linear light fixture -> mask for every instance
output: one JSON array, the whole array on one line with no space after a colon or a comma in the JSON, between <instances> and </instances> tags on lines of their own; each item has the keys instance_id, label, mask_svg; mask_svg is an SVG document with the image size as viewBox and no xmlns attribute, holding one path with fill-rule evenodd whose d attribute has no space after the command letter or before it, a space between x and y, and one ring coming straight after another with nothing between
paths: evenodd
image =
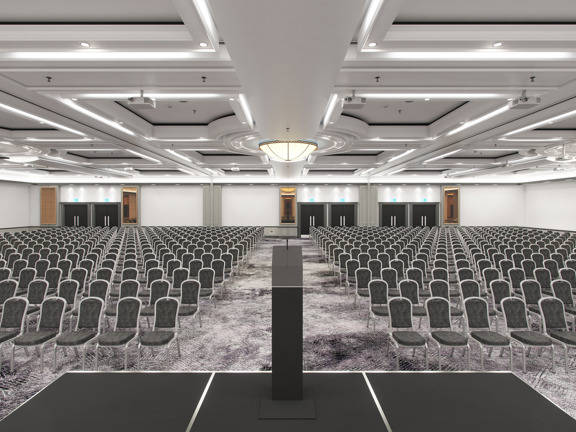
<instances>
[{"instance_id":1,"label":"linear light fixture","mask_svg":"<svg viewBox=\"0 0 576 432\"><path fill-rule=\"evenodd\" d=\"M35 115L19 109L10 106L5 104L0 103L0 109L18 115L18 116L45 123L50 125L58 129L63 130L79 135L84 136L84 133L68 127L52 121Z\"/></svg>"},{"instance_id":2,"label":"linear light fixture","mask_svg":"<svg viewBox=\"0 0 576 432\"><path fill-rule=\"evenodd\" d=\"M332 94L330 97L324 117L322 123L324 128L326 128L333 113L337 103L339 99L338 94Z\"/></svg>"},{"instance_id":3,"label":"linear light fixture","mask_svg":"<svg viewBox=\"0 0 576 432\"><path fill-rule=\"evenodd\" d=\"M134 151L130 149L125 149L125 151L126 151L142 158L156 163L162 163L158 160L153 158L138 152Z\"/></svg>"},{"instance_id":4,"label":"linear light fixture","mask_svg":"<svg viewBox=\"0 0 576 432\"><path fill-rule=\"evenodd\" d=\"M230 94L203 93L148 93L147 91L146 96L154 99L165 100L184 100L207 99L226 99L230 97ZM87 93L77 94L76 96L81 99L127 99L130 97L139 97L141 93L134 91L136 92L114 93Z\"/></svg>"},{"instance_id":5,"label":"linear light fixture","mask_svg":"<svg viewBox=\"0 0 576 432\"><path fill-rule=\"evenodd\" d=\"M175 156L188 162L192 162L193 161L189 158L171 149L165 149L165 151Z\"/></svg>"},{"instance_id":6,"label":"linear light fixture","mask_svg":"<svg viewBox=\"0 0 576 432\"><path fill-rule=\"evenodd\" d=\"M527 51L487 50L475 50L473 51L443 51L429 52L407 51L393 51L381 53L381 58L401 60L469 60L473 61L484 60L569 60L575 57L574 53L558 51L554 52L536 51Z\"/></svg>"},{"instance_id":7,"label":"linear light fixture","mask_svg":"<svg viewBox=\"0 0 576 432\"><path fill-rule=\"evenodd\" d=\"M504 137L511 135L529 130L531 130L543 125L570 117L575 116L576 114L576 110L575 110L544 120L538 122L522 128L504 134Z\"/></svg>"},{"instance_id":8,"label":"linear light fixture","mask_svg":"<svg viewBox=\"0 0 576 432\"><path fill-rule=\"evenodd\" d=\"M220 174L214 170L210 169L211 168L206 168L206 172L207 171L215 175L216 175Z\"/></svg>"},{"instance_id":9,"label":"linear light fixture","mask_svg":"<svg viewBox=\"0 0 576 432\"><path fill-rule=\"evenodd\" d=\"M509 110L508 104L504 106L499 108L482 116L464 123L460 126L446 133L446 136L449 136L474 126L491 118L492 118Z\"/></svg>"},{"instance_id":10,"label":"linear light fixture","mask_svg":"<svg viewBox=\"0 0 576 432\"><path fill-rule=\"evenodd\" d=\"M239 102L241 106L245 117L247 122L251 129L253 126L254 122L248 103L246 98L244 94L240 94L238 97Z\"/></svg>"},{"instance_id":11,"label":"linear light fixture","mask_svg":"<svg viewBox=\"0 0 576 432\"><path fill-rule=\"evenodd\" d=\"M49 52L25 51L5 53L5 59L18 60L183 60L196 59L200 57L198 54L191 51L174 51L170 52L156 51L118 51L96 50L83 51L78 50L76 51L53 51Z\"/></svg>"},{"instance_id":12,"label":"linear light fixture","mask_svg":"<svg viewBox=\"0 0 576 432\"><path fill-rule=\"evenodd\" d=\"M458 150L451 151L435 157L425 160L424 163L428 163L445 157L456 153L461 151L461 149L456 149Z\"/></svg>"},{"instance_id":13,"label":"linear light fixture","mask_svg":"<svg viewBox=\"0 0 576 432\"><path fill-rule=\"evenodd\" d=\"M363 93L359 92L357 96L369 99L391 99L412 100L439 99L469 100L476 99L496 99L506 97L510 94L508 93Z\"/></svg>"},{"instance_id":14,"label":"linear light fixture","mask_svg":"<svg viewBox=\"0 0 576 432\"><path fill-rule=\"evenodd\" d=\"M187 174L196 176L196 173L192 171L188 170L184 168L178 168L178 170L182 172Z\"/></svg>"},{"instance_id":15,"label":"linear light fixture","mask_svg":"<svg viewBox=\"0 0 576 432\"><path fill-rule=\"evenodd\" d=\"M88 142L93 141L93 139L88 137L76 138L40 138L28 137L23 140L29 142Z\"/></svg>"},{"instance_id":16,"label":"linear light fixture","mask_svg":"<svg viewBox=\"0 0 576 432\"><path fill-rule=\"evenodd\" d=\"M537 139L531 138L532 139L510 138L503 137L498 139L498 141L515 142L554 142L563 141L564 139L560 137L548 138Z\"/></svg>"},{"instance_id":17,"label":"linear light fixture","mask_svg":"<svg viewBox=\"0 0 576 432\"><path fill-rule=\"evenodd\" d=\"M109 126L126 133L135 136L136 134L132 131L125 127L121 125L117 122L106 118L95 113L79 105L73 101L69 99L60 99L61 102L73 109Z\"/></svg>"},{"instance_id":18,"label":"linear light fixture","mask_svg":"<svg viewBox=\"0 0 576 432\"><path fill-rule=\"evenodd\" d=\"M401 169L396 170L388 173L387 175L391 175L401 172L405 170L405 168L401 168Z\"/></svg>"},{"instance_id":19,"label":"linear light fixture","mask_svg":"<svg viewBox=\"0 0 576 432\"><path fill-rule=\"evenodd\" d=\"M391 158L390 158L388 162L392 162L405 156L415 151L417 149L411 149L402 153Z\"/></svg>"},{"instance_id":20,"label":"linear light fixture","mask_svg":"<svg viewBox=\"0 0 576 432\"><path fill-rule=\"evenodd\" d=\"M476 171L479 169L477 168L471 168L473 169L469 169L455 172L449 174L452 176L455 175L459 175L471 172Z\"/></svg>"}]
</instances>

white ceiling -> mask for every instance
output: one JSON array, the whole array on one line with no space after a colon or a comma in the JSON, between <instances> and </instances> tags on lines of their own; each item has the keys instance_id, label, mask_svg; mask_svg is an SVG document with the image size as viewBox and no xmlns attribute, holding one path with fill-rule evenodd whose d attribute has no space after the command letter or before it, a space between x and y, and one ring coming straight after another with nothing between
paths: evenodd
<instances>
[{"instance_id":1,"label":"white ceiling","mask_svg":"<svg viewBox=\"0 0 576 432\"><path fill-rule=\"evenodd\" d=\"M0 179L41 183L114 183L294 182L303 183L519 183L576 177L576 162L559 162L564 150L576 157L576 10L572 0L550 0L546 2L447 0L350 0L346 2L297 0L160 0L88 1L84 0L20 1L3 1L0 34ZM257 149L260 140L283 139L314 139L320 147L307 161L293 164L272 163ZM156 110L131 107L126 100L141 93L156 100ZM526 109L507 109L508 100L519 98L523 90L532 101L539 97L541 102ZM363 108L342 108L342 100L353 95L367 98ZM33 156L39 159L31 162L9 161L12 156Z\"/></svg>"}]
</instances>

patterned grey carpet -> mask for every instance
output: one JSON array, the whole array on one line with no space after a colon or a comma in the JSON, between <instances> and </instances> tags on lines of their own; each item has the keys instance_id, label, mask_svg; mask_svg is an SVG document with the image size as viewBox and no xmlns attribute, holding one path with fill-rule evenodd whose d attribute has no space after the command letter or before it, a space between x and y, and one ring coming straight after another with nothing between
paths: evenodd
<instances>
[{"instance_id":1,"label":"patterned grey carpet","mask_svg":"<svg viewBox=\"0 0 576 432\"><path fill-rule=\"evenodd\" d=\"M174 347L167 362L165 351L145 351L142 363L142 370L209 371L257 371L271 369L271 246L285 244L283 239L262 239L239 275L229 281L224 299L214 300L215 307L206 302L202 304L202 329L196 322L194 334L190 323L184 321L180 336L182 356L178 358ZM303 245L304 267L304 370L361 371L395 370L396 366L395 355L386 356L386 336L384 323L378 322L375 331L366 327L367 301L360 302L358 308L353 307L353 296L345 295L326 263L320 261L312 241L305 239L293 239L290 245ZM59 350L57 373L52 373L52 350L48 349L43 373L39 371L39 356L28 357L23 351L17 351L15 372L11 375L5 354L0 375L0 419L5 416L65 372L71 370L80 370L80 360L70 350L66 358ZM557 373L551 373L549 353L545 351L541 358L534 354L527 359L528 373L522 374L520 351L516 349L514 359L514 372L523 380L572 416L576 418L576 362L573 352L569 359L570 374L564 373L562 353L557 349ZM100 355L99 370L121 370L123 366L123 354L106 351ZM402 351L400 366L402 370L424 370L424 357L418 350L413 358L410 351ZM452 359L447 351L443 351L443 370L466 370L465 358L457 352ZM508 370L508 360L506 352L502 358L495 354L485 360L486 370ZM474 346L472 352L472 370L479 370L479 348ZM432 349L430 355L430 370L438 370L436 350ZM136 357L133 349L129 357L129 370L136 370ZM87 370L94 370L94 356L91 350L87 357ZM421 331L427 331L424 322Z\"/></svg>"}]
</instances>

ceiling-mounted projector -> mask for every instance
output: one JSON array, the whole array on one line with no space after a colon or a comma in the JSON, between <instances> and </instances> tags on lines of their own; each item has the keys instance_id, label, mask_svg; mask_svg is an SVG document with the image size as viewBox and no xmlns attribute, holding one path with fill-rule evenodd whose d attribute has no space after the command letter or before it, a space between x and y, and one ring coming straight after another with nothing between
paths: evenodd
<instances>
[{"instance_id":1,"label":"ceiling-mounted projector","mask_svg":"<svg viewBox=\"0 0 576 432\"><path fill-rule=\"evenodd\" d=\"M128 105L136 109L156 109L156 101L149 97L145 97L142 89L141 91L140 97L132 97L128 98Z\"/></svg>"},{"instance_id":2,"label":"ceiling-mounted projector","mask_svg":"<svg viewBox=\"0 0 576 432\"><path fill-rule=\"evenodd\" d=\"M522 90L522 94L519 98L509 101L508 105L509 109L529 109L535 107L539 105L541 100L540 98L530 97L526 96L526 90Z\"/></svg>"},{"instance_id":3,"label":"ceiling-mounted projector","mask_svg":"<svg viewBox=\"0 0 576 432\"><path fill-rule=\"evenodd\" d=\"M359 109L364 107L366 103L366 98L364 97L356 97L355 94L355 90L354 91L353 89L352 96L345 97L342 101L342 108L345 109Z\"/></svg>"}]
</instances>

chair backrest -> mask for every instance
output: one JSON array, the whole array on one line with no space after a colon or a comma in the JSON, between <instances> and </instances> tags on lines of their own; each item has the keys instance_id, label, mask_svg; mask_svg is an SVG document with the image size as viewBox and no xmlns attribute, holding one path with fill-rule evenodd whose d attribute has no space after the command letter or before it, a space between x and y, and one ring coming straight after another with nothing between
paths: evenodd
<instances>
[{"instance_id":1,"label":"chair backrest","mask_svg":"<svg viewBox=\"0 0 576 432\"><path fill-rule=\"evenodd\" d=\"M100 268L96 273L96 279L101 279L110 282L112 281L112 277L114 272L112 269L108 268Z\"/></svg>"},{"instance_id":2,"label":"chair backrest","mask_svg":"<svg viewBox=\"0 0 576 432\"><path fill-rule=\"evenodd\" d=\"M36 278L36 270L33 268L24 268L20 273L19 281L18 284L18 288L21 289L28 289L30 282Z\"/></svg>"},{"instance_id":3,"label":"chair backrest","mask_svg":"<svg viewBox=\"0 0 576 432\"><path fill-rule=\"evenodd\" d=\"M58 297L63 298L69 306L75 304L77 293L78 295L79 286L78 282L70 279L61 281L58 287Z\"/></svg>"},{"instance_id":4,"label":"chair backrest","mask_svg":"<svg viewBox=\"0 0 576 432\"><path fill-rule=\"evenodd\" d=\"M35 305L40 305L44 300L47 292L48 286L48 282L44 280L40 279L36 279L31 282L28 287L27 298L29 303Z\"/></svg>"},{"instance_id":5,"label":"chair backrest","mask_svg":"<svg viewBox=\"0 0 576 432\"><path fill-rule=\"evenodd\" d=\"M170 297L165 297L158 300L155 304L154 329L164 329L171 328L177 331L178 327L178 318L179 302L176 298Z\"/></svg>"},{"instance_id":6,"label":"chair backrest","mask_svg":"<svg viewBox=\"0 0 576 432\"><path fill-rule=\"evenodd\" d=\"M224 277L225 266L225 262L221 259L214 259L211 264L211 268L214 270L215 274L215 278L220 278L220 279Z\"/></svg>"},{"instance_id":7,"label":"chair backrest","mask_svg":"<svg viewBox=\"0 0 576 432\"><path fill-rule=\"evenodd\" d=\"M372 278L380 278L381 274L382 267L382 263L377 259L370 259L368 262L368 267L370 270L372 274Z\"/></svg>"},{"instance_id":8,"label":"chair backrest","mask_svg":"<svg viewBox=\"0 0 576 432\"><path fill-rule=\"evenodd\" d=\"M441 268L437 267L439 268L434 268L432 271L432 275L433 279L439 279L444 280L448 282L448 276L449 278L448 270L444 268Z\"/></svg>"},{"instance_id":9,"label":"chair backrest","mask_svg":"<svg viewBox=\"0 0 576 432\"><path fill-rule=\"evenodd\" d=\"M10 279L11 275L11 269L7 268L0 268L0 281Z\"/></svg>"},{"instance_id":10,"label":"chair backrest","mask_svg":"<svg viewBox=\"0 0 576 432\"><path fill-rule=\"evenodd\" d=\"M567 306L574 306L574 300L572 294L572 289L570 285L567 281L563 280L556 280L552 282L552 289L555 297L559 298Z\"/></svg>"},{"instance_id":11,"label":"chair backrest","mask_svg":"<svg viewBox=\"0 0 576 432\"><path fill-rule=\"evenodd\" d=\"M426 310L429 322L430 329L451 329L450 303L446 298L440 297L432 297L427 299L425 303Z\"/></svg>"},{"instance_id":12,"label":"chair backrest","mask_svg":"<svg viewBox=\"0 0 576 432\"><path fill-rule=\"evenodd\" d=\"M479 297L471 297L464 300L464 307L467 324L469 330L480 329L490 329L490 325L488 313L488 305L487 301Z\"/></svg>"},{"instance_id":13,"label":"chair backrest","mask_svg":"<svg viewBox=\"0 0 576 432\"><path fill-rule=\"evenodd\" d=\"M97 279L92 281L89 285L88 295L91 297L96 297L101 298L106 303L108 296L110 287L110 283L107 280Z\"/></svg>"},{"instance_id":14,"label":"chair backrest","mask_svg":"<svg viewBox=\"0 0 576 432\"><path fill-rule=\"evenodd\" d=\"M178 268L174 270L172 277L173 277L173 281L172 285L174 289L180 289L183 282L187 280L189 277L189 270L186 268Z\"/></svg>"},{"instance_id":15,"label":"chair backrest","mask_svg":"<svg viewBox=\"0 0 576 432\"><path fill-rule=\"evenodd\" d=\"M560 275L562 279L568 282L573 290L576 289L576 270L575 270L571 268L564 268L560 269Z\"/></svg>"},{"instance_id":16,"label":"chair backrest","mask_svg":"<svg viewBox=\"0 0 576 432\"><path fill-rule=\"evenodd\" d=\"M24 329L24 320L29 303L27 299L23 297L13 297L8 299L4 302L0 324L0 329L20 329L20 333L22 333Z\"/></svg>"},{"instance_id":17,"label":"chair backrest","mask_svg":"<svg viewBox=\"0 0 576 432\"><path fill-rule=\"evenodd\" d=\"M132 297L137 297L140 288L140 284L138 280L134 279L126 279L121 282L119 290L119 298Z\"/></svg>"},{"instance_id":18,"label":"chair backrest","mask_svg":"<svg viewBox=\"0 0 576 432\"><path fill-rule=\"evenodd\" d=\"M396 297L389 300L388 304L390 320L390 327L398 329L413 329L412 318L412 302L408 298L400 297Z\"/></svg>"},{"instance_id":19,"label":"chair backrest","mask_svg":"<svg viewBox=\"0 0 576 432\"><path fill-rule=\"evenodd\" d=\"M201 255L201 260L204 268L206 268L210 267L214 257L211 253L205 253Z\"/></svg>"},{"instance_id":20,"label":"chair backrest","mask_svg":"<svg viewBox=\"0 0 576 432\"><path fill-rule=\"evenodd\" d=\"M526 305L523 300L517 297L508 297L503 299L501 304L505 316L506 324L508 330L529 329L529 323L528 325Z\"/></svg>"},{"instance_id":21,"label":"chair backrest","mask_svg":"<svg viewBox=\"0 0 576 432\"><path fill-rule=\"evenodd\" d=\"M415 305L419 305L418 288L418 284L414 280L405 280L400 281L399 285L401 297L407 298Z\"/></svg>"},{"instance_id":22,"label":"chair backrest","mask_svg":"<svg viewBox=\"0 0 576 432\"><path fill-rule=\"evenodd\" d=\"M447 281L442 279L434 279L429 283L429 287L431 296L436 297L440 297L449 300L449 285Z\"/></svg>"},{"instance_id":23,"label":"chair backrest","mask_svg":"<svg viewBox=\"0 0 576 432\"><path fill-rule=\"evenodd\" d=\"M162 279L164 276L163 268L155 267L149 269L147 275L147 285L149 288L154 281Z\"/></svg>"},{"instance_id":24,"label":"chair backrest","mask_svg":"<svg viewBox=\"0 0 576 432\"><path fill-rule=\"evenodd\" d=\"M102 314L104 307L104 299L97 297L88 297L81 300L79 305L78 318L76 326L76 330L85 329L93 329L99 332L101 327Z\"/></svg>"},{"instance_id":25,"label":"chair backrest","mask_svg":"<svg viewBox=\"0 0 576 432\"><path fill-rule=\"evenodd\" d=\"M196 280L187 280L182 283L181 288L181 305L199 305L200 283Z\"/></svg>"},{"instance_id":26,"label":"chair backrest","mask_svg":"<svg viewBox=\"0 0 576 432\"><path fill-rule=\"evenodd\" d=\"M421 290L425 289L424 288L423 277L423 273L421 269L419 268L412 267L407 269L406 270L406 275L409 280L413 280L414 281L418 284L418 288Z\"/></svg>"},{"instance_id":27,"label":"chair backrest","mask_svg":"<svg viewBox=\"0 0 576 432\"><path fill-rule=\"evenodd\" d=\"M0 305L4 303L8 298L14 297L17 287L17 281L10 279L0 281Z\"/></svg>"},{"instance_id":28,"label":"chair backrest","mask_svg":"<svg viewBox=\"0 0 576 432\"><path fill-rule=\"evenodd\" d=\"M369 283L372 278L372 274L370 270L367 268L359 267L361 268L356 269L355 273L356 281L356 288L359 289L367 289Z\"/></svg>"},{"instance_id":29,"label":"chair backrest","mask_svg":"<svg viewBox=\"0 0 576 432\"><path fill-rule=\"evenodd\" d=\"M388 303L388 297L387 293L388 289L386 282L380 279L372 279L368 285L369 296L371 305L384 305Z\"/></svg>"},{"instance_id":30,"label":"chair backrest","mask_svg":"<svg viewBox=\"0 0 576 432\"><path fill-rule=\"evenodd\" d=\"M12 272L12 276L15 277L19 277L20 273L28 264L27 260L23 259L19 259L14 262Z\"/></svg>"},{"instance_id":31,"label":"chair backrest","mask_svg":"<svg viewBox=\"0 0 576 432\"><path fill-rule=\"evenodd\" d=\"M482 273L483 279L487 287L490 287L491 282L494 280L500 279L500 273L497 269L493 268L485 268Z\"/></svg>"},{"instance_id":32,"label":"chair backrest","mask_svg":"<svg viewBox=\"0 0 576 432\"><path fill-rule=\"evenodd\" d=\"M347 278L350 279L355 276L356 271L359 267L360 269L360 264L358 260L354 259L351 259L347 261L346 262Z\"/></svg>"},{"instance_id":33,"label":"chair backrest","mask_svg":"<svg viewBox=\"0 0 576 432\"><path fill-rule=\"evenodd\" d=\"M471 297L480 297L480 284L476 280L469 279L461 281L459 285L462 297L464 299Z\"/></svg>"},{"instance_id":34,"label":"chair backrest","mask_svg":"<svg viewBox=\"0 0 576 432\"><path fill-rule=\"evenodd\" d=\"M500 305L502 300L507 297L511 297L512 294L510 285L508 281L501 279L497 279L491 282L490 288L492 292L493 298L493 305Z\"/></svg>"},{"instance_id":35,"label":"chair backrest","mask_svg":"<svg viewBox=\"0 0 576 432\"><path fill-rule=\"evenodd\" d=\"M361 253L358 255L358 259L361 268L366 268L368 267L368 263L370 259L370 255L367 253Z\"/></svg>"},{"instance_id":36,"label":"chair backrest","mask_svg":"<svg viewBox=\"0 0 576 432\"><path fill-rule=\"evenodd\" d=\"M199 259L194 259L190 261L189 266L189 271L190 277L195 278L197 278L200 270L203 268L203 262Z\"/></svg>"},{"instance_id":37,"label":"chair backrest","mask_svg":"<svg viewBox=\"0 0 576 432\"><path fill-rule=\"evenodd\" d=\"M397 272L399 278L403 278L405 274L405 268L404 263L401 259L395 258L390 261L390 267L394 268Z\"/></svg>"},{"instance_id":38,"label":"chair backrest","mask_svg":"<svg viewBox=\"0 0 576 432\"><path fill-rule=\"evenodd\" d=\"M58 262L57 267L61 269L63 273L63 277L66 278L68 277L72 266L72 262L70 260L66 259L62 259Z\"/></svg>"},{"instance_id":39,"label":"chair backrest","mask_svg":"<svg viewBox=\"0 0 576 432\"><path fill-rule=\"evenodd\" d=\"M49 289L55 289L59 287L61 276L62 278L62 270L58 268L50 268L46 271L45 276L45 280L47 280L49 284Z\"/></svg>"},{"instance_id":40,"label":"chair backrest","mask_svg":"<svg viewBox=\"0 0 576 432\"><path fill-rule=\"evenodd\" d=\"M523 269L526 277L531 278L535 277L534 276L534 271L536 268L536 263L534 260L530 259L525 259L521 261L522 269Z\"/></svg>"},{"instance_id":41,"label":"chair backrest","mask_svg":"<svg viewBox=\"0 0 576 432\"><path fill-rule=\"evenodd\" d=\"M398 288L398 275L395 269L390 267L388 268L383 268L381 272L381 279L385 281L389 289L394 289Z\"/></svg>"},{"instance_id":42,"label":"chair backrest","mask_svg":"<svg viewBox=\"0 0 576 432\"><path fill-rule=\"evenodd\" d=\"M527 305L536 305L542 296L541 286L538 281L530 280L526 280L521 283L521 287L524 299Z\"/></svg>"},{"instance_id":43,"label":"chair backrest","mask_svg":"<svg viewBox=\"0 0 576 432\"><path fill-rule=\"evenodd\" d=\"M122 281L127 280L137 279L138 277L138 272L137 268L133 268L129 267L131 268L124 268L121 275L121 279Z\"/></svg>"},{"instance_id":44,"label":"chair backrest","mask_svg":"<svg viewBox=\"0 0 576 432\"><path fill-rule=\"evenodd\" d=\"M549 270L552 278L554 279L559 277L558 264L554 259L545 259L543 264L545 268Z\"/></svg>"},{"instance_id":45,"label":"chair backrest","mask_svg":"<svg viewBox=\"0 0 576 432\"><path fill-rule=\"evenodd\" d=\"M200 287L206 289L212 289L214 286L215 271L211 268L203 268L199 271L198 276L198 280L200 284Z\"/></svg>"},{"instance_id":46,"label":"chair backrest","mask_svg":"<svg viewBox=\"0 0 576 432\"><path fill-rule=\"evenodd\" d=\"M88 274L87 270L83 268L75 268L71 271L70 275L70 279L76 280L79 284L79 288L82 292L84 289Z\"/></svg>"},{"instance_id":47,"label":"chair backrest","mask_svg":"<svg viewBox=\"0 0 576 432\"><path fill-rule=\"evenodd\" d=\"M474 273L472 269L470 268L459 268L457 272L457 276L459 281L474 279Z\"/></svg>"},{"instance_id":48,"label":"chair backrest","mask_svg":"<svg viewBox=\"0 0 576 432\"><path fill-rule=\"evenodd\" d=\"M60 333L62 329L63 315L66 304L66 300L61 297L51 297L46 299L45 299L41 306L40 314L40 318L38 322L38 330L53 330L57 329Z\"/></svg>"},{"instance_id":49,"label":"chair backrest","mask_svg":"<svg viewBox=\"0 0 576 432\"><path fill-rule=\"evenodd\" d=\"M386 253L384 252L382 252L378 254L377 258L382 264L382 268L386 268L390 267L390 260L391 260L390 256Z\"/></svg>"},{"instance_id":50,"label":"chair backrest","mask_svg":"<svg viewBox=\"0 0 576 432\"><path fill-rule=\"evenodd\" d=\"M543 321L543 329L545 333L552 329L568 330L565 314L564 304L560 299L553 297L545 297L539 300L539 305Z\"/></svg>"},{"instance_id":51,"label":"chair backrest","mask_svg":"<svg viewBox=\"0 0 576 432\"><path fill-rule=\"evenodd\" d=\"M140 299L136 297L124 297L119 300L117 306L117 314L115 326L115 329L134 329L138 330L140 314L142 303Z\"/></svg>"}]
</instances>

